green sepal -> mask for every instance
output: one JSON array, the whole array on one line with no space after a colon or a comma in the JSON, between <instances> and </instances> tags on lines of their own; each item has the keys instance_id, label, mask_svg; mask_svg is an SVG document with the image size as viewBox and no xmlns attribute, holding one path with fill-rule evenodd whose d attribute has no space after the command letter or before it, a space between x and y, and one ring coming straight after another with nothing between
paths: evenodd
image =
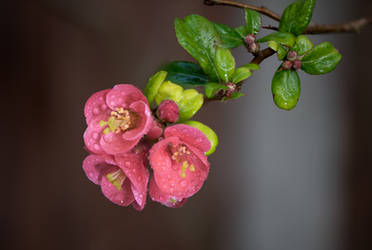
<instances>
[{"instance_id":1,"label":"green sepal","mask_svg":"<svg viewBox=\"0 0 372 250\"><path fill-rule=\"evenodd\" d=\"M197 121L193 121L189 120L189 121L184 122L184 124L191 126L198 129L199 130L205 135L210 142L211 144L210 150L204 154L208 155L206 156L210 155L215 152L216 148L217 147L219 142L217 134L209 127Z\"/></svg>"},{"instance_id":2,"label":"green sepal","mask_svg":"<svg viewBox=\"0 0 372 250\"><path fill-rule=\"evenodd\" d=\"M216 23L214 23L215 28L219 35L222 41L222 45L221 46L225 48L234 48L244 45L244 40L241 36L236 30L231 27L227 25Z\"/></svg>"},{"instance_id":3,"label":"green sepal","mask_svg":"<svg viewBox=\"0 0 372 250\"><path fill-rule=\"evenodd\" d=\"M280 69L276 71L272 80L272 91L274 103L280 108L285 110L289 110L293 109L296 105L298 101L300 94L301 89L300 84L300 78L295 70L282 70Z\"/></svg>"},{"instance_id":4,"label":"green sepal","mask_svg":"<svg viewBox=\"0 0 372 250\"><path fill-rule=\"evenodd\" d=\"M181 100L183 92L183 88L179 85L176 84L169 81L164 81L160 87L158 92L156 96L155 97L155 101L157 105L160 105L161 102L165 100L172 100L176 102L177 103Z\"/></svg>"},{"instance_id":5,"label":"green sepal","mask_svg":"<svg viewBox=\"0 0 372 250\"><path fill-rule=\"evenodd\" d=\"M207 98L211 98L215 96L218 91L223 90L227 90L228 88L228 87L222 84L211 82L205 85L205 94Z\"/></svg>"},{"instance_id":6,"label":"green sepal","mask_svg":"<svg viewBox=\"0 0 372 250\"><path fill-rule=\"evenodd\" d=\"M167 72L165 71L159 71L151 77L150 78L148 81L147 85L146 85L144 93L147 98L148 101L151 108L153 108L153 103L155 99L155 97L158 93L160 87L165 79L167 75Z\"/></svg>"},{"instance_id":7,"label":"green sepal","mask_svg":"<svg viewBox=\"0 0 372 250\"><path fill-rule=\"evenodd\" d=\"M258 35L256 34L259 32L261 24L261 18L259 13L255 11L249 9L245 9L246 31L247 29L248 34Z\"/></svg>"},{"instance_id":8,"label":"green sepal","mask_svg":"<svg viewBox=\"0 0 372 250\"><path fill-rule=\"evenodd\" d=\"M268 42L270 41L274 41L280 44L284 45L288 47L292 47L295 43L295 37L293 34L285 32L275 32L257 40L258 43Z\"/></svg>"},{"instance_id":9,"label":"green sepal","mask_svg":"<svg viewBox=\"0 0 372 250\"><path fill-rule=\"evenodd\" d=\"M231 53L229 49L218 47L217 47L216 51L216 55L214 60L217 70L219 76L221 80L225 83L229 82L230 79L235 70L235 60Z\"/></svg>"},{"instance_id":10,"label":"green sepal","mask_svg":"<svg viewBox=\"0 0 372 250\"><path fill-rule=\"evenodd\" d=\"M194 89L188 89L183 91L182 96L180 100L176 102L179 108L179 121L184 121L189 119L195 115L196 113L201 107L203 105L204 99L203 95Z\"/></svg>"},{"instance_id":11,"label":"green sepal","mask_svg":"<svg viewBox=\"0 0 372 250\"><path fill-rule=\"evenodd\" d=\"M296 39L295 45L292 48L292 50L296 51L298 55L303 55L307 52L311 50L313 48L313 44L309 38L307 36L303 35L299 35Z\"/></svg>"},{"instance_id":12,"label":"green sepal","mask_svg":"<svg viewBox=\"0 0 372 250\"><path fill-rule=\"evenodd\" d=\"M218 34L213 23L201 16L197 15L189 15L182 20L180 19L175 19L175 26L176 34L179 44L197 61L198 61L203 70L209 77L213 81L219 81L217 70L213 60L215 56L216 52L216 44L221 46L222 42Z\"/></svg>"},{"instance_id":13,"label":"green sepal","mask_svg":"<svg viewBox=\"0 0 372 250\"><path fill-rule=\"evenodd\" d=\"M315 4L316 0L296 0L285 9L281 17L281 20L279 26L279 31L284 32L288 32L292 33L297 36L301 34L307 27L311 20L313 11Z\"/></svg>"},{"instance_id":14,"label":"green sepal","mask_svg":"<svg viewBox=\"0 0 372 250\"><path fill-rule=\"evenodd\" d=\"M184 87L189 87L202 86L209 82L209 77L204 73L202 68L198 64L190 62L182 61L174 61L162 67L162 70L168 72L167 76L166 76L165 80L178 84Z\"/></svg>"},{"instance_id":15,"label":"green sepal","mask_svg":"<svg viewBox=\"0 0 372 250\"><path fill-rule=\"evenodd\" d=\"M314 75L325 74L330 72L334 70L340 61L342 57L338 50L334 48L332 44L328 42L324 42L316 46L303 57L301 61L301 69L310 74Z\"/></svg>"},{"instance_id":16,"label":"green sepal","mask_svg":"<svg viewBox=\"0 0 372 250\"><path fill-rule=\"evenodd\" d=\"M252 73L251 70L258 70L259 68L260 67L256 64L247 64L247 65L237 68L232 76L232 82L234 83L238 83L246 79L251 76Z\"/></svg>"}]
</instances>

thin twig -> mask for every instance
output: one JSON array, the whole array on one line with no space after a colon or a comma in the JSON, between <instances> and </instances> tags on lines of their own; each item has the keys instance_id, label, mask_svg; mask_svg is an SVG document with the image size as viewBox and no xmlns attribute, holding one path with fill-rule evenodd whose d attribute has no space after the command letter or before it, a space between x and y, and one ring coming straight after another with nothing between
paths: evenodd
<instances>
[{"instance_id":1,"label":"thin twig","mask_svg":"<svg viewBox=\"0 0 372 250\"><path fill-rule=\"evenodd\" d=\"M361 29L367 25L372 24L372 17L367 18L362 18L346 23L340 24L336 24L316 25L318 24L310 25L302 34L315 34L338 33L359 33ZM281 17L276 13L265 7L259 7L234 1L222 0L204 0L205 5L222 5L231 6L239 8L246 8L254 10L275 20L280 22ZM271 25L263 26L263 28L273 30L277 30L279 28Z\"/></svg>"},{"instance_id":2,"label":"thin twig","mask_svg":"<svg viewBox=\"0 0 372 250\"><path fill-rule=\"evenodd\" d=\"M315 25L317 24L311 25L302 33L305 34L317 34L338 33L359 33L365 26L370 25L372 24L372 18L361 18L347 23L341 24ZM268 26L262 26L262 28L272 30L278 30L278 27L270 25L266 25Z\"/></svg>"},{"instance_id":3,"label":"thin twig","mask_svg":"<svg viewBox=\"0 0 372 250\"><path fill-rule=\"evenodd\" d=\"M251 5L233 1L223 0L204 0L204 4L209 5L222 5L231 6L239 8L245 8L249 9L254 10L273 19L273 20L280 21L280 15L272 11L265 7L259 7Z\"/></svg>"}]
</instances>

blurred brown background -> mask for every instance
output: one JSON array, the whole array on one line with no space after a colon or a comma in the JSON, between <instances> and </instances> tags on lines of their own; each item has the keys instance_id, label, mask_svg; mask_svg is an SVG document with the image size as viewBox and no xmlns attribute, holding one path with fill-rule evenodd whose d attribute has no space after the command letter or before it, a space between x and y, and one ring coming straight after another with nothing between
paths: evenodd
<instances>
[{"instance_id":1,"label":"blurred brown background","mask_svg":"<svg viewBox=\"0 0 372 250\"><path fill-rule=\"evenodd\" d=\"M278 63L275 58L265 61L260 71L250 78L244 89L246 96L234 102L209 105L200 112L197 119L208 124L218 132L221 143L216 154L210 157L212 165L210 175L201 191L180 209L170 209L150 201L143 212L137 212L132 208L123 208L110 203L100 192L99 188L88 181L81 168L81 162L87 154L83 148L82 134L85 128L83 113L84 102L94 91L112 87L116 82L131 83L143 88L149 76L162 64L172 60L191 60L185 51L177 44L173 27L173 19L193 13L204 15L211 20L236 26L243 24L243 11L227 7L204 7L201 0L163 0L151 1L117 0L42 0L28 1L2 1L1 14L1 101L4 113L2 121L2 192L0 233L2 249L206 249L295 250L372 249L372 131L371 109L372 105L371 48L372 28L368 27L358 35L351 34L312 36L314 43L330 40L343 54L343 61L333 73L323 76L308 76L301 72L302 92L300 101L296 109L290 112L281 111L273 105L270 90L271 77ZM365 0L319 1L315 8L314 21L320 23L337 23L372 14L372 2ZM266 5L280 13L290 1L263 0L259 1L245 1L258 5ZM241 65L251 58L242 48L233 52ZM272 23L264 17L265 24Z\"/></svg>"}]
</instances>

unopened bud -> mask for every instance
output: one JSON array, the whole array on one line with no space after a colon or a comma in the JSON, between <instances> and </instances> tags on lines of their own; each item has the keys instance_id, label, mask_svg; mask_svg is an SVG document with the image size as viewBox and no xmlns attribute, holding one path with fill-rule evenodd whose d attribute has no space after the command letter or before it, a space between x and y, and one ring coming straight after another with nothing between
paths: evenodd
<instances>
[{"instance_id":1,"label":"unopened bud","mask_svg":"<svg viewBox=\"0 0 372 250\"><path fill-rule=\"evenodd\" d=\"M288 70L292 68L293 64L293 62L291 61L286 60L286 62L285 60L282 64L282 68L285 70Z\"/></svg>"},{"instance_id":2,"label":"unopened bud","mask_svg":"<svg viewBox=\"0 0 372 250\"><path fill-rule=\"evenodd\" d=\"M166 100L162 101L157 110L157 115L159 119L165 122L173 123L177 121L179 118L179 108L177 104L172 100Z\"/></svg>"},{"instance_id":3,"label":"unopened bud","mask_svg":"<svg viewBox=\"0 0 372 250\"><path fill-rule=\"evenodd\" d=\"M259 46L259 44L255 43L251 43L253 44L249 44L248 48L248 52L253 53L258 53L260 49Z\"/></svg>"},{"instance_id":4,"label":"unopened bud","mask_svg":"<svg viewBox=\"0 0 372 250\"><path fill-rule=\"evenodd\" d=\"M295 60L293 64L293 68L296 70L299 70L301 67L301 61L299 60Z\"/></svg>"},{"instance_id":5,"label":"unopened bud","mask_svg":"<svg viewBox=\"0 0 372 250\"><path fill-rule=\"evenodd\" d=\"M295 61L297 58L297 52L295 51L289 51L287 55L287 59L291 61Z\"/></svg>"},{"instance_id":6,"label":"unopened bud","mask_svg":"<svg viewBox=\"0 0 372 250\"><path fill-rule=\"evenodd\" d=\"M256 37L252 34L248 34L245 38L245 42L249 45L255 43L256 39Z\"/></svg>"},{"instance_id":7,"label":"unopened bud","mask_svg":"<svg viewBox=\"0 0 372 250\"><path fill-rule=\"evenodd\" d=\"M232 96L232 92L233 94L236 90L236 84L235 84L231 82L225 84L228 88L225 93L225 94L227 97L231 97Z\"/></svg>"}]
</instances>

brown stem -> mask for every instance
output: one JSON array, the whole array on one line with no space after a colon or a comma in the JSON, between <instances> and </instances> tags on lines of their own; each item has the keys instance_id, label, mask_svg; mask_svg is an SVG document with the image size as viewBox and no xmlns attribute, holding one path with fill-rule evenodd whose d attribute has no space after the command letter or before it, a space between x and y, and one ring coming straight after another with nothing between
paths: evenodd
<instances>
[{"instance_id":1,"label":"brown stem","mask_svg":"<svg viewBox=\"0 0 372 250\"><path fill-rule=\"evenodd\" d=\"M204 0L204 4L209 5L222 5L231 6L239 8L245 8L249 9L254 10L273 19L277 21L280 21L280 15L272 11L265 7L259 7L247 4L244 4L239 2L224 0Z\"/></svg>"}]
</instances>

